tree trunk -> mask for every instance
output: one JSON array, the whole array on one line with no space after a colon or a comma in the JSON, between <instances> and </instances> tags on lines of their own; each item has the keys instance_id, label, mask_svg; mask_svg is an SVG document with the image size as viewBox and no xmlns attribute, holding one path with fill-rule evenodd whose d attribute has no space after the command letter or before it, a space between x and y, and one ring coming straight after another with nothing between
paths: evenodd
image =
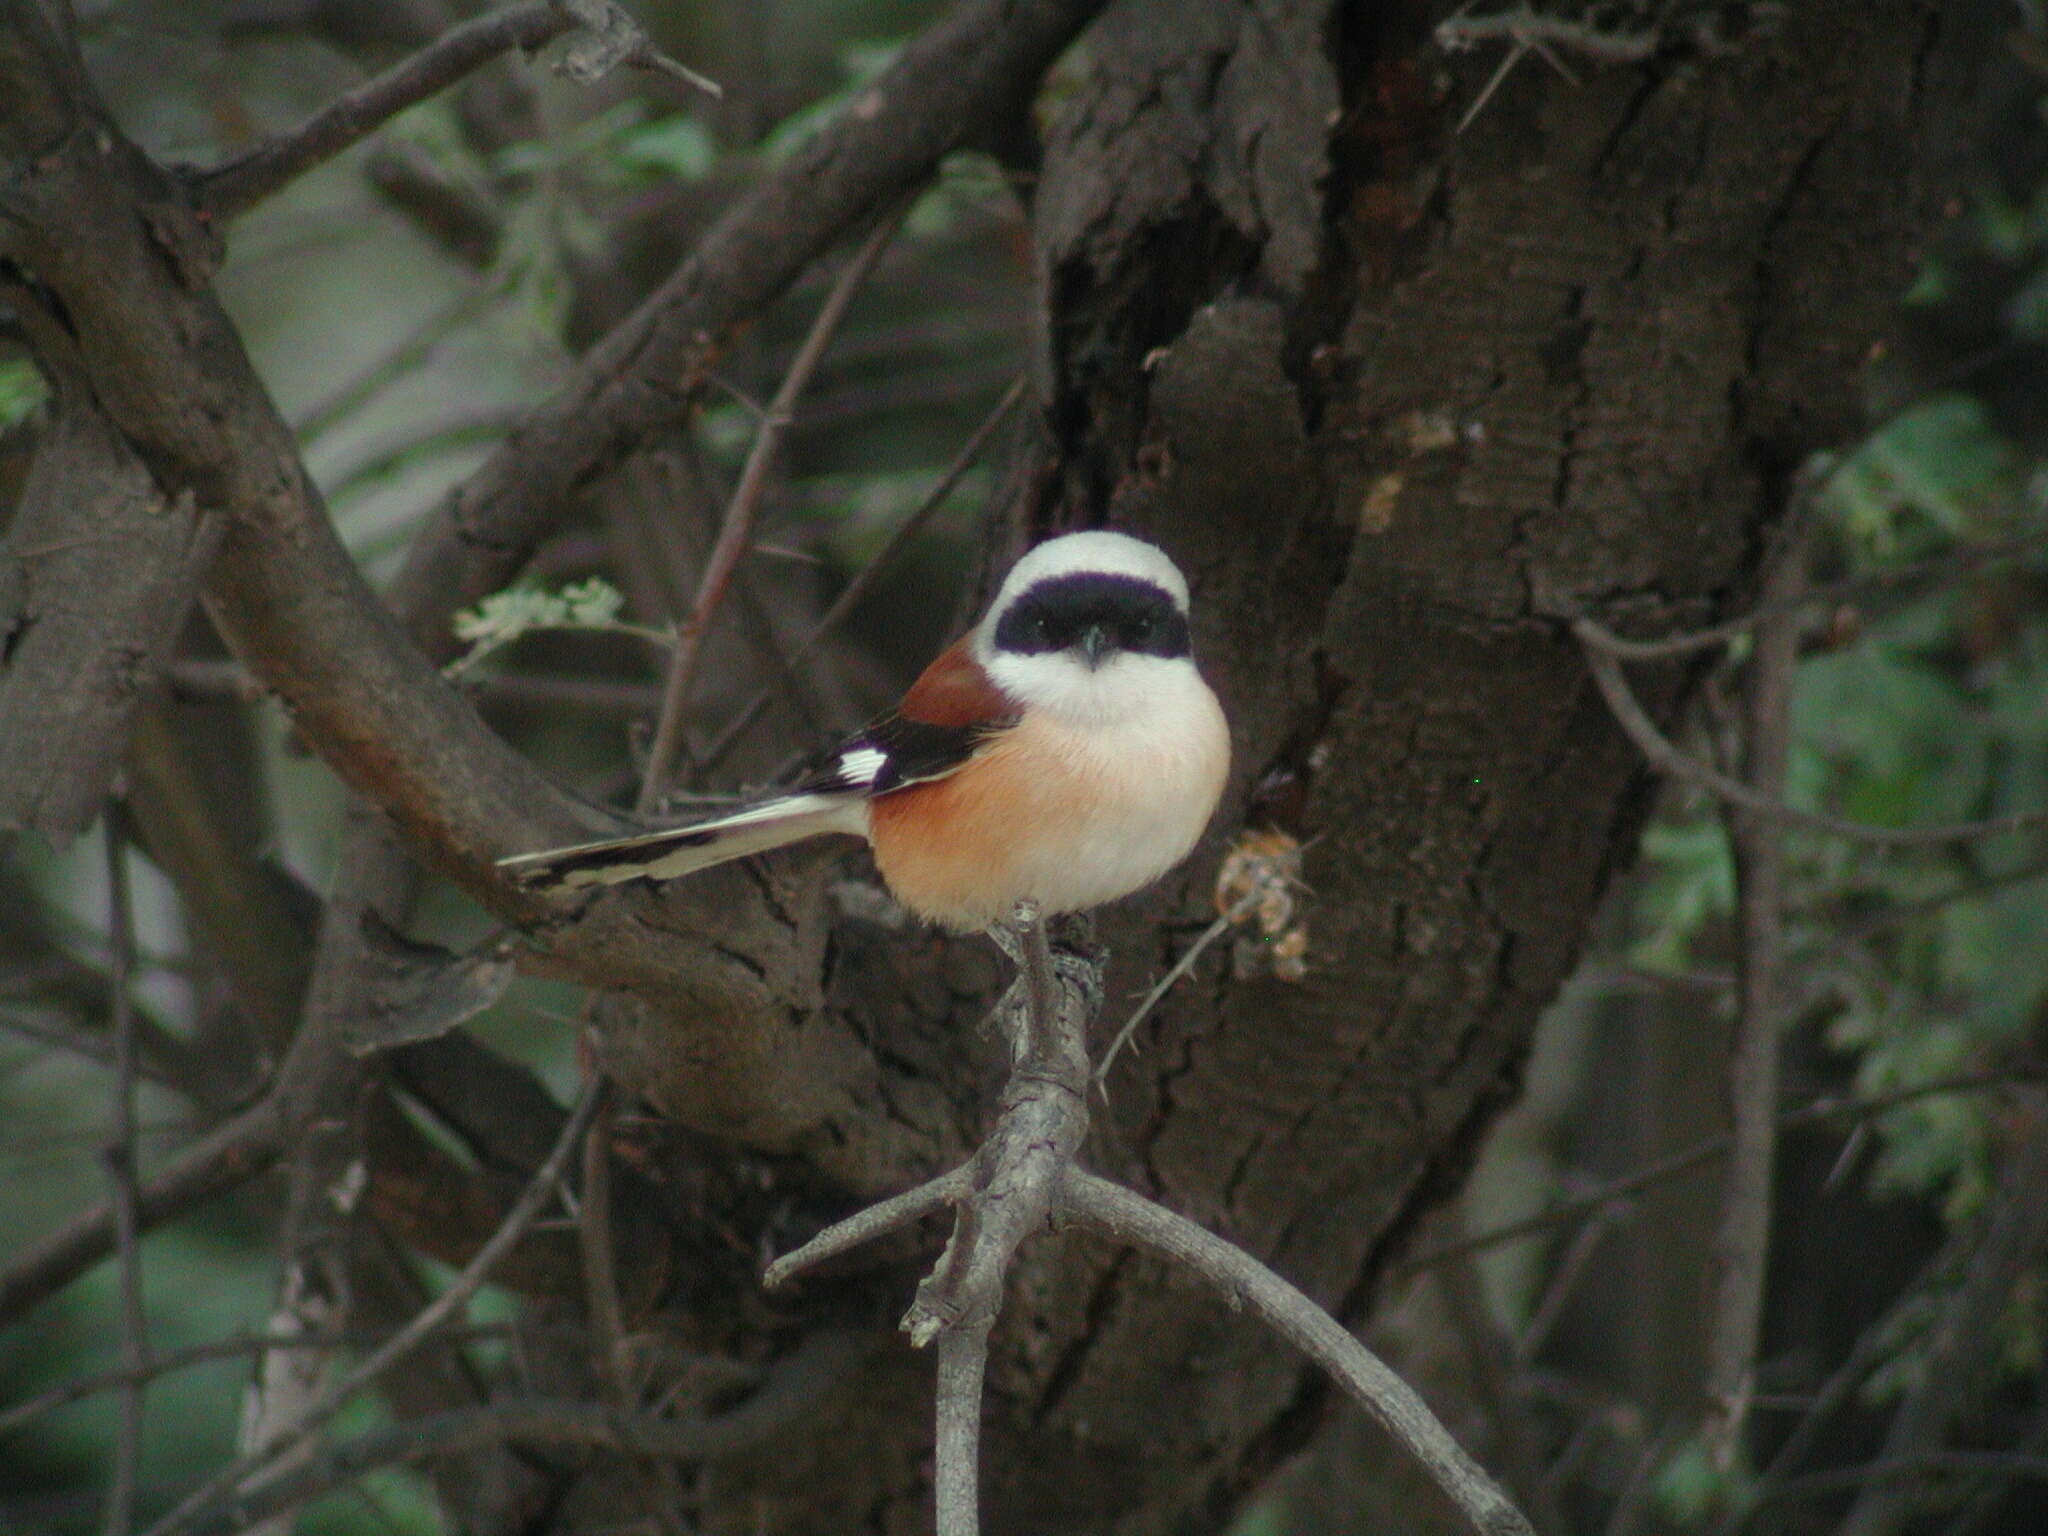
<instances>
[{"instance_id":1,"label":"tree trunk","mask_svg":"<svg viewBox=\"0 0 2048 1536\"><path fill-rule=\"evenodd\" d=\"M1095 1165L1228 1234L1354 1320L1413 1221L1454 1186L1514 1081L1537 1016L1571 966L1608 873L1631 853L1648 779L1589 682L1565 621L1582 612L1647 633L1697 626L1743 607L1801 461L1855 431L1859 366L1884 330L1929 219L1926 174L1954 141L1957 84L1975 78L1990 15L1963 27L1924 4L1812 7L1721 49L1681 29L1629 65L1572 58L1576 86L1529 54L1459 136L1451 129L1500 62L1500 49L1445 56L1428 32L1446 7L1126 0L1097 22L1086 79L1052 126L1035 213L1046 304L1045 430L1029 474L1034 532L1112 519L1160 539L1194 580L1200 656L1234 723L1234 789L1205 849L1158 897L1107 918L1115 997L1131 998L1207 917L1220 848L1243 825L1277 823L1306 839L1307 977L1232 976L1207 963L1162 1008L1114 1073L1091 1151ZM1056 1238L1029 1252L997 1336L987 1515L998 1532L1219 1530L1251 1481L1312 1429L1324 1392L1272 1338L1147 1261ZM829 1509L877 1510L874 1529L916 1529L922 1367L887 1345L818 1442L798 1458L779 1447L726 1503L734 1530L769 1486L786 1502L773 1530L821 1529ZM1655 712L1669 713L1686 679L1668 666L1638 678Z\"/></svg>"}]
</instances>

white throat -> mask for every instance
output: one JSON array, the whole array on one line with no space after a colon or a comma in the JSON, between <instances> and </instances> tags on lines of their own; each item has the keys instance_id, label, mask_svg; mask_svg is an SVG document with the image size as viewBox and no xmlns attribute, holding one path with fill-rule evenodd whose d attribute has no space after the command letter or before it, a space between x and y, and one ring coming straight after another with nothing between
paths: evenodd
<instances>
[{"instance_id":1,"label":"white throat","mask_svg":"<svg viewBox=\"0 0 2048 1536\"><path fill-rule=\"evenodd\" d=\"M1042 712L1066 724L1098 728L1134 726L1159 715L1184 709L1191 690L1207 691L1190 657L1163 657L1124 651L1105 657L1101 665L1091 669L1070 652L1017 653L984 649L979 659L989 675L1006 696L1027 709Z\"/></svg>"}]
</instances>

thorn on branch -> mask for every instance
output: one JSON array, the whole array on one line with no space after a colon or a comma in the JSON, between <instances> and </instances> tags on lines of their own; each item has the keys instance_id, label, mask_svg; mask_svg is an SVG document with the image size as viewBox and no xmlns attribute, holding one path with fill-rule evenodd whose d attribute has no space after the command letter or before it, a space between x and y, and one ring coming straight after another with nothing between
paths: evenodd
<instances>
[{"instance_id":1,"label":"thorn on branch","mask_svg":"<svg viewBox=\"0 0 2048 1536\"><path fill-rule=\"evenodd\" d=\"M1434 34L1438 46L1446 52L1468 51L1488 41L1506 41L1527 49L1570 51L1601 63L1620 64L1642 63L1655 56L1663 40L1654 27L1632 32L1607 32L1594 23L1550 14L1528 5L1521 5L1486 15L1456 15L1438 24Z\"/></svg>"},{"instance_id":2,"label":"thorn on branch","mask_svg":"<svg viewBox=\"0 0 2048 1536\"><path fill-rule=\"evenodd\" d=\"M622 66L645 69L666 75L718 99L724 90L718 82L670 57L657 48L636 20L612 0L552 0L554 8L581 28L558 67L562 73L580 84L592 84Z\"/></svg>"}]
</instances>

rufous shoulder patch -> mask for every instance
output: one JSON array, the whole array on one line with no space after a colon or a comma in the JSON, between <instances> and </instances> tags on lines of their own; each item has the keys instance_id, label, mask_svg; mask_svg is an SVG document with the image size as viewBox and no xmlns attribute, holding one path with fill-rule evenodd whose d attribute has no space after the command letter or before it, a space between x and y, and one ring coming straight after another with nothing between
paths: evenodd
<instances>
[{"instance_id":1,"label":"rufous shoulder patch","mask_svg":"<svg viewBox=\"0 0 2048 1536\"><path fill-rule=\"evenodd\" d=\"M971 637L962 637L933 660L904 696L897 712L907 720L945 727L999 726L1016 718L1018 708L990 679L971 653Z\"/></svg>"}]
</instances>

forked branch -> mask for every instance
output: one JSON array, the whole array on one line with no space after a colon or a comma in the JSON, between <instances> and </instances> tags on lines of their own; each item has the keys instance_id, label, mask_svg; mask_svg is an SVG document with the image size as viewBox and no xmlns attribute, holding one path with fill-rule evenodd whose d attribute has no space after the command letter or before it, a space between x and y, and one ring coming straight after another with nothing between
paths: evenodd
<instances>
[{"instance_id":1,"label":"forked branch","mask_svg":"<svg viewBox=\"0 0 2048 1536\"><path fill-rule=\"evenodd\" d=\"M935 1490L937 1536L977 1536L981 1405L988 1338L1000 1308L1007 1267L1024 1240L1051 1225L1066 1220L1146 1249L1194 1273L1233 1305L1244 1305L1315 1361L1417 1458L1474 1529L1486 1536L1530 1536L1531 1526L1503 1491L1459 1446L1419 1397L1330 1314L1243 1249L1141 1196L1079 1168L1078 1156L1088 1125L1086 1025L1101 1001L1100 971L1093 962L1052 950L1036 912L1021 908L1012 930L997 937L1020 963L1020 974L997 1011L1012 1039L1013 1059L997 1123L974 1157L959 1169L838 1223L767 1269L767 1284L780 1284L803 1270L950 1204L957 1211L953 1235L932 1274L922 1283L902 1325L915 1345L938 1342Z\"/></svg>"}]
</instances>

